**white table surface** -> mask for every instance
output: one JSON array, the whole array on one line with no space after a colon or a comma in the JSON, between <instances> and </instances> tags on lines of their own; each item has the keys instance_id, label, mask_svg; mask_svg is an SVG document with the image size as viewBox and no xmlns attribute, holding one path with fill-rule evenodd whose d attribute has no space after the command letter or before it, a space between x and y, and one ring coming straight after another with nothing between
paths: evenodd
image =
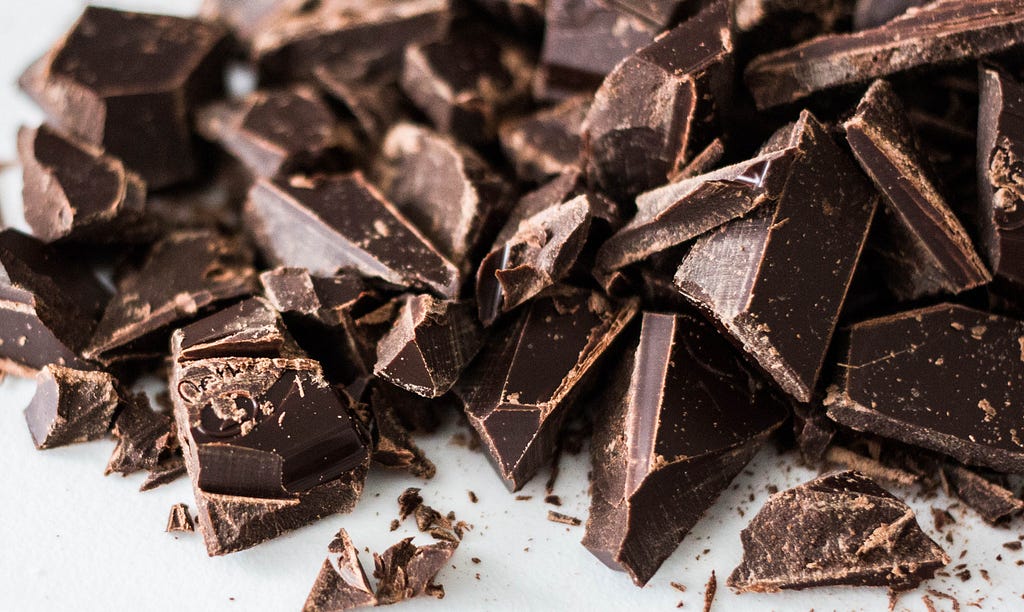
<instances>
[{"instance_id":1,"label":"white table surface","mask_svg":"<svg viewBox=\"0 0 1024 612\"><path fill-rule=\"evenodd\" d=\"M515 502L480 454L449 444L454 425L419 440L438 468L438 475L426 484L398 472L373 469L363 498L353 514L333 517L254 548L222 558L207 558L199 534L171 535L163 532L170 506L177 502L191 503L192 493L186 478L148 493L137 492L144 476L102 476L113 442L102 441L42 452L34 451L21 413L35 388L30 381L9 378L0 385L0 611L115 611L299 610L325 556L325 548L338 527L346 527L358 547L381 551L402 537L416 535L425 542L410 518L396 533L388 532L390 520L397 517L396 496L408 486L421 486L427 503L476 525L438 579L447 588L445 600L421 599L400 604L404 610L674 610L680 601L686 610L702 609L704 584L713 569L720 583L713 610L885 610L889 601L884 589L827 588L781 594L736 596L723 583L742 556L738 533L766 499L768 484L784 489L816 475L770 449L764 450L721 498L645 588L636 589L624 574L607 569L579 544L583 529L547 522L543 488L544 472L521 492L534 499ZM942 495L929 501L908 497L926 531L941 542L956 564L965 562L972 579L940 578L900 597L897 610L925 610L922 596L929 587L956 596L964 607L974 601L984 610L1024 610L1024 569L1014 563L1024 555L1001 547L1023 530L1020 519L1006 528L991 528ZM41 115L13 84L20 72L72 23L84 4L77 0L3 0L0 13L0 160L16 160L15 135L19 124L39 122ZM558 511L586 519L588 458L584 455L564 458L556 490L564 505ZM0 194L5 222L21 228L19 173L15 168L0 175ZM186 14L199 4L196 0L100 2L104 5ZM947 544L933 527L929 506L952 507L954 544ZM932 597L939 610L952 610L949 601ZM670 580L685 584L685 594L671 588ZM476 505L467 500L470 488L480 497Z\"/></svg>"}]
</instances>

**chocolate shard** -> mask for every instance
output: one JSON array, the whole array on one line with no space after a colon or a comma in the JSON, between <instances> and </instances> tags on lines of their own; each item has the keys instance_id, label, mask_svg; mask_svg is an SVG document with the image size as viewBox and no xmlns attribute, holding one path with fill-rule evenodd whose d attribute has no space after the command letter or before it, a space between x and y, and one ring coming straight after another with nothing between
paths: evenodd
<instances>
[{"instance_id":1,"label":"chocolate shard","mask_svg":"<svg viewBox=\"0 0 1024 612\"><path fill-rule=\"evenodd\" d=\"M512 41L503 40L498 33L482 28L469 27L444 40L406 48L400 82L403 92L430 120L438 130L470 144L484 143L496 138L501 113L522 103L528 96L533 66L527 52Z\"/></svg>"},{"instance_id":2,"label":"chocolate shard","mask_svg":"<svg viewBox=\"0 0 1024 612\"><path fill-rule=\"evenodd\" d=\"M435 591L433 581L455 552L457 544L445 541L423 546L412 545L412 538L406 538L389 548L381 555L374 555L375 567L374 576L378 581L376 596L379 605L388 605L423 595L433 595Z\"/></svg>"},{"instance_id":3,"label":"chocolate shard","mask_svg":"<svg viewBox=\"0 0 1024 612\"><path fill-rule=\"evenodd\" d=\"M943 550L920 529L912 509L867 478L855 472L841 472L825 476L772 496L741 534L744 550L743 560L728 579L728 586L739 592L764 592L832 585L885 586L897 591L912 589L950 561Z\"/></svg>"},{"instance_id":4,"label":"chocolate shard","mask_svg":"<svg viewBox=\"0 0 1024 612\"><path fill-rule=\"evenodd\" d=\"M150 406L149 400L144 393L135 393L123 398L124 405L115 418L112 432L117 442L106 467L105 474L120 473L125 476L140 471L148 471L154 469L162 459L172 453L177 446L173 421L168 415L156 412Z\"/></svg>"},{"instance_id":5,"label":"chocolate shard","mask_svg":"<svg viewBox=\"0 0 1024 612\"><path fill-rule=\"evenodd\" d=\"M358 549L354 545L345 529L340 529L328 548L329 555L324 562L304 605L303 612L337 612L367 606L377 606L378 602L360 561Z\"/></svg>"},{"instance_id":6,"label":"chocolate shard","mask_svg":"<svg viewBox=\"0 0 1024 612\"><path fill-rule=\"evenodd\" d=\"M853 15L853 25L855 30L863 30L878 27L893 19L902 15L911 8L926 5L930 0L857 0Z\"/></svg>"},{"instance_id":7,"label":"chocolate shard","mask_svg":"<svg viewBox=\"0 0 1024 612\"><path fill-rule=\"evenodd\" d=\"M308 86L299 85L286 89L259 90L240 99L215 102L203 108L197 116L197 130L207 139L218 143L245 166L255 176L272 177L296 173L309 169L327 166L355 143L354 135L338 120L318 93Z\"/></svg>"},{"instance_id":8,"label":"chocolate shard","mask_svg":"<svg viewBox=\"0 0 1024 612\"><path fill-rule=\"evenodd\" d=\"M1021 351L1024 334L1024 322L953 304L942 304L858 323L849 328L840 359L840 374L826 401L828 416L842 425L950 455L959 461L1007 472L1024 471L1024 444L1020 421L1020 395L1024 380L1024 362Z\"/></svg>"},{"instance_id":9,"label":"chocolate shard","mask_svg":"<svg viewBox=\"0 0 1024 612\"><path fill-rule=\"evenodd\" d=\"M860 84L917 68L953 63L1009 50L1024 41L1024 9L1015 0L938 0L874 28L852 33L840 33L821 36L792 47L756 57L745 69L745 79L758 107L762 109L798 101L813 93L843 86Z\"/></svg>"},{"instance_id":10,"label":"chocolate shard","mask_svg":"<svg viewBox=\"0 0 1024 612\"><path fill-rule=\"evenodd\" d=\"M728 101L732 80L732 24L728 2L718 0L700 13L668 32L620 63L605 79L595 96L582 128L582 137L588 175L608 193L627 199L663 183L711 140L705 133L720 104Z\"/></svg>"},{"instance_id":11,"label":"chocolate shard","mask_svg":"<svg viewBox=\"0 0 1024 612\"><path fill-rule=\"evenodd\" d=\"M1024 162L1024 85L997 68L983 67L980 73L980 105L977 134L978 148L977 173L980 197L978 214L981 240L993 272L998 280L1018 287L1024 287L1024 184L1019 169Z\"/></svg>"},{"instance_id":12,"label":"chocolate shard","mask_svg":"<svg viewBox=\"0 0 1024 612\"><path fill-rule=\"evenodd\" d=\"M940 192L899 98L886 81L875 81L862 98L853 117L843 123L848 143L861 166L884 196L888 205L878 220L889 227L885 233L888 239L881 247L890 290L898 300L907 301L938 293L959 293L989 282L991 277L964 228Z\"/></svg>"},{"instance_id":13,"label":"chocolate shard","mask_svg":"<svg viewBox=\"0 0 1024 612\"><path fill-rule=\"evenodd\" d=\"M42 108L54 124L118 158L144 179L152 190L193 178L199 168L190 130L191 114L196 106L222 93L226 32L221 26L194 19L129 12L88 6L69 32L21 77L19 84Z\"/></svg>"},{"instance_id":14,"label":"chocolate shard","mask_svg":"<svg viewBox=\"0 0 1024 612\"><path fill-rule=\"evenodd\" d=\"M518 490L552 457L561 425L584 387L587 377L637 311L637 301L613 302L598 293L578 289L560 288L546 296L535 299L519 315L499 325L477 358L453 388L473 428L478 432L499 475L511 490Z\"/></svg>"},{"instance_id":15,"label":"chocolate shard","mask_svg":"<svg viewBox=\"0 0 1024 612\"><path fill-rule=\"evenodd\" d=\"M391 71L386 69L374 70L342 59L323 63L316 66L313 75L318 85L331 97L341 103L354 118L365 136L373 143L381 141L390 127L406 115L406 103Z\"/></svg>"},{"instance_id":16,"label":"chocolate shard","mask_svg":"<svg viewBox=\"0 0 1024 612\"><path fill-rule=\"evenodd\" d=\"M790 174L784 194L772 205L763 205L745 218L734 220L695 242L680 266L673 281L688 298L705 310L782 389L803 403L810 400L877 205L878 197L851 157L836 145L824 127L805 110L801 115L809 130L809 148L805 162L796 166Z\"/></svg>"},{"instance_id":17,"label":"chocolate shard","mask_svg":"<svg viewBox=\"0 0 1024 612\"><path fill-rule=\"evenodd\" d=\"M788 412L725 339L712 326L694 314L658 314L644 312L639 341L621 365L606 404L596 419L592 455L592 503L583 543L599 559L612 568L626 571L638 586L646 584L687 533L787 416Z\"/></svg>"},{"instance_id":18,"label":"chocolate shard","mask_svg":"<svg viewBox=\"0 0 1024 612\"><path fill-rule=\"evenodd\" d=\"M53 364L81 370L97 369L80 355L91 335L108 297L107 292L87 266L80 261L64 257L58 250L14 229L0 230L0 371L26 377L33 376L46 365Z\"/></svg>"},{"instance_id":19,"label":"chocolate shard","mask_svg":"<svg viewBox=\"0 0 1024 612\"><path fill-rule=\"evenodd\" d=\"M18 148L23 171L23 197L25 218L34 235L47 243L59 240L87 242L128 242L152 237L156 230L144 218L146 184L138 175L126 169L122 162L99 149L69 137L45 124L37 128L20 128L18 135Z\"/></svg>"},{"instance_id":20,"label":"chocolate shard","mask_svg":"<svg viewBox=\"0 0 1024 612\"><path fill-rule=\"evenodd\" d=\"M45 449L102 438L109 430L115 411L120 405L115 379L107 373L98 371L82 371L50 364L44 367L36 377L36 392L24 412L36 449Z\"/></svg>"},{"instance_id":21,"label":"chocolate shard","mask_svg":"<svg viewBox=\"0 0 1024 612\"><path fill-rule=\"evenodd\" d=\"M148 491L170 483L187 474L187 470L179 447L176 452L172 452L170 456L162 459L158 461L157 465L150 469L149 473L140 488L140 492Z\"/></svg>"},{"instance_id":22,"label":"chocolate shard","mask_svg":"<svg viewBox=\"0 0 1024 612\"><path fill-rule=\"evenodd\" d=\"M520 222L515 234L488 254L482 261L477 273L476 294L480 320L488 327L501 315L514 309L565 278L576 263L590 234L593 205L588 195L580 195L564 203L551 206Z\"/></svg>"},{"instance_id":23,"label":"chocolate shard","mask_svg":"<svg viewBox=\"0 0 1024 612\"><path fill-rule=\"evenodd\" d=\"M580 155L581 143L580 132L591 102L591 96L579 95L567 99L552 108L544 109L527 116L504 122L498 131L503 152L512 163L519 180L541 182L560 174L578 162Z\"/></svg>"},{"instance_id":24,"label":"chocolate shard","mask_svg":"<svg viewBox=\"0 0 1024 612\"><path fill-rule=\"evenodd\" d=\"M482 239L489 239L495 229L496 220L506 207L509 191L508 185L472 150L427 128L402 122L391 129L384 140L378 171L382 190L401 212L452 262L463 266L480 245Z\"/></svg>"},{"instance_id":25,"label":"chocolate shard","mask_svg":"<svg viewBox=\"0 0 1024 612\"><path fill-rule=\"evenodd\" d=\"M941 468L939 474L947 494L955 496L980 515L983 519L991 524L998 524L1024 512L1024 502L1005 487L983 476L977 472L960 465L951 464Z\"/></svg>"},{"instance_id":26,"label":"chocolate shard","mask_svg":"<svg viewBox=\"0 0 1024 612\"><path fill-rule=\"evenodd\" d=\"M174 532L195 532L195 524L187 505L183 503L179 503L172 506L168 517L167 525L165 531L169 533Z\"/></svg>"},{"instance_id":27,"label":"chocolate shard","mask_svg":"<svg viewBox=\"0 0 1024 612\"><path fill-rule=\"evenodd\" d=\"M223 302L251 294L256 286L251 252L236 239L225 238L208 231L188 231L171 234L152 246L139 268L128 273L118 281L117 292L108 304L84 353L87 357L106 363L164 354L171 327L197 316Z\"/></svg>"},{"instance_id":28,"label":"chocolate shard","mask_svg":"<svg viewBox=\"0 0 1024 612\"><path fill-rule=\"evenodd\" d=\"M428 295L409 297L402 306L391 330L378 344L374 374L402 388L425 397L438 397L447 392L456 381L464 368L476 354L483 342L483 334L471 304L441 300Z\"/></svg>"},{"instance_id":29,"label":"chocolate shard","mask_svg":"<svg viewBox=\"0 0 1024 612\"><path fill-rule=\"evenodd\" d=\"M374 383L370 381L363 396L369 395L369 405L372 415L374 442L372 459L375 463L391 468L407 470L413 476L429 479L436 475L436 467L419 447L400 417L397 406L401 402L402 394L386 383Z\"/></svg>"},{"instance_id":30,"label":"chocolate shard","mask_svg":"<svg viewBox=\"0 0 1024 612\"><path fill-rule=\"evenodd\" d=\"M227 355L241 357L275 357L285 352L285 344L291 341L278 313L267 300L255 296L219 311L183 328L178 355L179 360L193 360Z\"/></svg>"},{"instance_id":31,"label":"chocolate shard","mask_svg":"<svg viewBox=\"0 0 1024 612\"><path fill-rule=\"evenodd\" d=\"M246 223L265 256L275 264L305 268L315 275L331 275L341 268L352 268L365 276L379 278L394 285L424 289L446 297L455 297L460 287L459 271L404 216L357 172L346 175L310 178L296 176L286 181L259 179L251 190L245 206Z\"/></svg>"},{"instance_id":32,"label":"chocolate shard","mask_svg":"<svg viewBox=\"0 0 1024 612\"><path fill-rule=\"evenodd\" d=\"M795 44L817 35L848 29L856 0L737 0L733 6L737 30L742 33L745 46L744 53L752 55Z\"/></svg>"}]
</instances>

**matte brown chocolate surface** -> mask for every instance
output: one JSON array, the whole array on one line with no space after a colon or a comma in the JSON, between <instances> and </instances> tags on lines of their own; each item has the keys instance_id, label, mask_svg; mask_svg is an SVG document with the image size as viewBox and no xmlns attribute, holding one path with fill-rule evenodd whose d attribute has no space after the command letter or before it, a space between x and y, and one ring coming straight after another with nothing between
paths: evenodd
<instances>
[{"instance_id":1,"label":"matte brown chocolate surface","mask_svg":"<svg viewBox=\"0 0 1024 612\"><path fill-rule=\"evenodd\" d=\"M109 431L115 410L120 406L121 402L117 392L115 379L105 372L76 370L55 365L46 365L36 377L36 392L25 411L26 420L34 443L39 450L102 438Z\"/></svg>"},{"instance_id":2,"label":"matte brown chocolate surface","mask_svg":"<svg viewBox=\"0 0 1024 612\"><path fill-rule=\"evenodd\" d=\"M358 550L353 544L345 529L340 529L328 548L329 553L309 594L303 608L303 612L334 612L366 606L375 606L378 602L360 561Z\"/></svg>"},{"instance_id":3,"label":"matte brown chocolate surface","mask_svg":"<svg viewBox=\"0 0 1024 612\"><path fill-rule=\"evenodd\" d=\"M940 469L940 475L944 489L980 515L984 520L992 524L998 524L1024 512L1024 500L1019 499L1011 490L983 476L977 472L960 465L950 465Z\"/></svg>"},{"instance_id":4,"label":"matte brown chocolate surface","mask_svg":"<svg viewBox=\"0 0 1024 612\"><path fill-rule=\"evenodd\" d=\"M413 538L407 538L392 546L380 555L374 555L375 570L373 575L378 581L376 595L379 605L386 605L423 595L432 595L442 598L445 591L433 584L433 580L445 566L457 548L457 544L445 541L423 546L417 546L411 543Z\"/></svg>"},{"instance_id":5,"label":"matte brown chocolate surface","mask_svg":"<svg viewBox=\"0 0 1024 612\"><path fill-rule=\"evenodd\" d=\"M591 96L581 95L570 98L551 108L538 111L530 115L503 123L499 132L503 152L513 163L518 177L522 180L540 182L560 174L579 160L581 146L580 131L591 101Z\"/></svg>"}]
</instances>

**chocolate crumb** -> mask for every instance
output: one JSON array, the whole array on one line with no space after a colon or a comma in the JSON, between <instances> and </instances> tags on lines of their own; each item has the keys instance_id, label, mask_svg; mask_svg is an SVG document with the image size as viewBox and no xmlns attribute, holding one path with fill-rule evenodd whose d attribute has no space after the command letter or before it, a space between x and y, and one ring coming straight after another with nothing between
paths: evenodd
<instances>
[{"instance_id":1,"label":"chocolate crumb","mask_svg":"<svg viewBox=\"0 0 1024 612\"><path fill-rule=\"evenodd\" d=\"M403 520L415 512L423 504L423 498L419 493L421 489L413 487L409 487L398 497L399 511L399 519Z\"/></svg>"},{"instance_id":2,"label":"chocolate crumb","mask_svg":"<svg viewBox=\"0 0 1024 612\"><path fill-rule=\"evenodd\" d=\"M516 501L526 501L531 500L533 496L531 495L516 495L515 498Z\"/></svg>"},{"instance_id":3,"label":"chocolate crumb","mask_svg":"<svg viewBox=\"0 0 1024 612\"><path fill-rule=\"evenodd\" d=\"M478 497L475 493L475 492L471 490L469 491L468 492L468 496L471 503L476 503L479 501Z\"/></svg>"},{"instance_id":4,"label":"chocolate crumb","mask_svg":"<svg viewBox=\"0 0 1024 612\"><path fill-rule=\"evenodd\" d=\"M970 580L972 576L970 569L965 569L960 571L955 574L960 580L965 582Z\"/></svg>"},{"instance_id":5,"label":"chocolate crumb","mask_svg":"<svg viewBox=\"0 0 1024 612\"><path fill-rule=\"evenodd\" d=\"M946 510L934 507L930 508L935 528L937 530L941 532L949 525L957 523L952 515Z\"/></svg>"},{"instance_id":6,"label":"chocolate crumb","mask_svg":"<svg viewBox=\"0 0 1024 612\"><path fill-rule=\"evenodd\" d=\"M394 531L398 529L400 525L400 521L397 519L393 519L390 524L390 528L389 530L393 532Z\"/></svg>"},{"instance_id":7,"label":"chocolate crumb","mask_svg":"<svg viewBox=\"0 0 1024 612\"><path fill-rule=\"evenodd\" d=\"M556 506L562 506L561 501L559 496L555 495L547 495L545 498L545 503L550 504Z\"/></svg>"},{"instance_id":8,"label":"chocolate crumb","mask_svg":"<svg viewBox=\"0 0 1024 612\"><path fill-rule=\"evenodd\" d=\"M172 532L195 532L195 525L190 513L187 505L183 503L177 503L171 507L165 531L169 533Z\"/></svg>"},{"instance_id":9,"label":"chocolate crumb","mask_svg":"<svg viewBox=\"0 0 1024 612\"><path fill-rule=\"evenodd\" d=\"M1002 544L1003 547L1009 550L1016 551L1020 551L1022 548L1022 543L1018 540L1010 541Z\"/></svg>"},{"instance_id":10,"label":"chocolate crumb","mask_svg":"<svg viewBox=\"0 0 1024 612\"><path fill-rule=\"evenodd\" d=\"M549 510L547 516L549 521L560 523L572 526L578 526L582 524L581 520L575 517Z\"/></svg>"},{"instance_id":11,"label":"chocolate crumb","mask_svg":"<svg viewBox=\"0 0 1024 612\"><path fill-rule=\"evenodd\" d=\"M703 612L710 612L717 590L717 578L714 570L712 570L705 588Z\"/></svg>"},{"instance_id":12,"label":"chocolate crumb","mask_svg":"<svg viewBox=\"0 0 1024 612\"><path fill-rule=\"evenodd\" d=\"M674 581L669 583L671 587L681 592L686 592L687 590L686 586L680 583Z\"/></svg>"}]
</instances>

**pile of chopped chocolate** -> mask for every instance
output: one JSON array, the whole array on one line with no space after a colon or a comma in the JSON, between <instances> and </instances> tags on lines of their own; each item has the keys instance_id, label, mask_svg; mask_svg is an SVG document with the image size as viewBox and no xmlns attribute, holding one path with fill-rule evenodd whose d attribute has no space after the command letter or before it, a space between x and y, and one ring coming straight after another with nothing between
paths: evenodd
<instances>
[{"instance_id":1,"label":"pile of chopped chocolate","mask_svg":"<svg viewBox=\"0 0 1024 612\"><path fill-rule=\"evenodd\" d=\"M392 467L427 481L437 472L415 438L456 412L470 425L500 479L515 493L581 437L573 418L592 424L591 508L582 543L598 559L644 586L758 451L772 440L823 476L772 496L741 534L745 555L726 583L738 593L843 584L913 589L951 561L919 527L914 511L880 484L944 489L993 525L1024 511L1007 475L1024 473L1024 2L1004 0L207 0L195 19L91 7L19 80L48 120L18 132L26 226L0 231L0 370L37 379L37 392L24 412L34 444L43 449L111 436L118 442L106 472L148 472L144 491L189 474L195 498L172 509L167 531L199 531L211 556L236 552L337 513L358 512L368 470ZM322 612L445 594L433 581L471 526L426 506L412 487L400 499L400 512L436 541L422 547L405 538L374 559L374 589L344 528L339 532L303 609ZM167 384L153 408L142 386L155 377ZM228 73L249 74L255 88L229 87ZM548 519L575 527L581 520L552 510Z\"/></svg>"}]
</instances>

